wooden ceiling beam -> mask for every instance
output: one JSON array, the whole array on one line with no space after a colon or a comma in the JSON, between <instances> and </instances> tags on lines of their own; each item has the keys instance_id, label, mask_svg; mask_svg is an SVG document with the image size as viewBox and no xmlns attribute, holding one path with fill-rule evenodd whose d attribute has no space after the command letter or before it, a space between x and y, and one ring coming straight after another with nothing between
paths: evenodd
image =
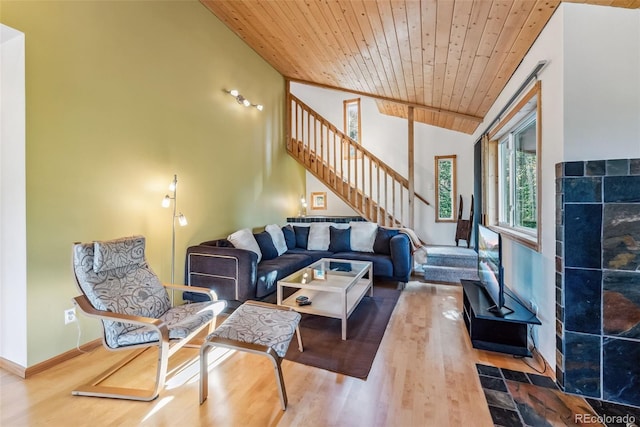
<instances>
[{"instance_id":1,"label":"wooden ceiling beam","mask_svg":"<svg viewBox=\"0 0 640 427\"><path fill-rule=\"evenodd\" d=\"M476 123L480 123L485 119L482 117L476 116L448 110L409 101L401 100L361 91L333 86L325 84L313 82L285 76L286 79L292 82L315 86L323 88L351 93L393 103L416 108L436 113L450 115L462 119L471 121Z\"/></svg>"}]
</instances>

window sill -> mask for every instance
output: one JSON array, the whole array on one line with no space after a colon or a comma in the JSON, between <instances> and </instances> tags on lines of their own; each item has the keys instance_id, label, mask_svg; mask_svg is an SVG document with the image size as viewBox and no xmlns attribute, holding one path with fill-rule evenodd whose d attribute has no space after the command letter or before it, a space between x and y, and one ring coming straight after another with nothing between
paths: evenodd
<instances>
[{"instance_id":1,"label":"window sill","mask_svg":"<svg viewBox=\"0 0 640 427\"><path fill-rule=\"evenodd\" d=\"M493 225L488 227L495 231L500 233L503 237L508 238L517 242L527 247L536 251L539 251L540 245L537 237L518 231L514 229L500 226Z\"/></svg>"}]
</instances>

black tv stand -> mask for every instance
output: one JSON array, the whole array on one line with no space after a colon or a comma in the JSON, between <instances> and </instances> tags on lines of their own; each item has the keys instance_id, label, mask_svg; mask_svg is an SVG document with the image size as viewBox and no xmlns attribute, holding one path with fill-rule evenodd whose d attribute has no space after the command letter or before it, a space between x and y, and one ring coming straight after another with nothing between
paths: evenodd
<instances>
[{"instance_id":1,"label":"black tv stand","mask_svg":"<svg viewBox=\"0 0 640 427\"><path fill-rule=\"evenodd\" d=\"M483 286L477 281L461 280L463 291L464 322L470 336L473 348L530 357L531 353L528 347L528 325L540 325L541 321L510 292L505 292L505 305L511 308L512 313L494 313L489 310L493 304L486 295Z\"/></svg>"}]
</instances>

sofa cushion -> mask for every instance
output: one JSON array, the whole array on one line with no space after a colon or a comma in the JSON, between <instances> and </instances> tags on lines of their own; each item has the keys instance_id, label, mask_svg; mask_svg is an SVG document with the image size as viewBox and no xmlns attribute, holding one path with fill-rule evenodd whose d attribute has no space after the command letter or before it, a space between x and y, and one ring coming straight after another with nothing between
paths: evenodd
<instances>
[{"instance_id":1,"label":"sofa cushion","mask_svg":"<svg viewBox=\"0 0 640 427\"><path fill-rule=\"evenodd\" d=\"M327 223L312 223L309 228L309 235L307 245L307 249L312 250L321 250L325 251L328 250L330 242L330 236L329 229L330 225Z\"/></svg>"},{"instance_id":2,"label":"sofa cushion","mask_svg":"<svg viewBox=\"0 0 640 427\"><path fill-rule=\"evenodd\" d=\"M254 234L254 236L262 254L262 260L269 260L278 257L278 252L274 244L270 233L265 231L260 233Z\"/></svg>"},{"instance_id":3,"label":"sofa cushion","mask_svg":"<svg viewBox=\"0 0 640 427\"><path fill-rule=\"evenodd\" d=\"M390 255L390 241L393 236L399 234L399 230L380 227L379 226L374 243L373 249L375 253Z\"/></svg>"},{"instance_id":4,"label":"sofa cushion","mask_svg":"<svg viewBox=\"0 0 640 427\"><path fill-rule=\"evenodd\" d=\"M288 249L292 249L296 247L296 237L295 232L292 225L287 225L283 227L282 226L282 230L285 238L286 244Z\"/></svg>"},{"instance_id":5,"label":"sofa cushion","mask_svg":"<svg viewBox=\"0 0 640 427\"><path fill-rule=\"evenodd\" d=\"M372 262L373 274L377 277L387 277L389 278L394 276L394 266L390 256L381 254L376 254L361 252L341 252L333 254L332 258L363 261L368 261Z\"/></svg>"},{"instance_id":6,"label":"sofa cushion","mask_svg":"<svg viewBox=\"0 0 640 427\"><path fill-rule=\"evenodd\" d=\"M292 226L295 232L296 242L296 248L308 249L307 248L309 232L310 227Z\"/></svg>"},{"instance_id":7,"label":"sofa cushion","mask_svg":"<svg viewBox=\"0 0 640 427\"><path fill-rule=\"evenodd\" d=\"M373 253L374 251L373 247L378 227L377 223L367 222L350 222L351 232L351 250L359 252L369 252Z\"/></svg>"},{"instance_id":8,"label":"sofa cushion","mask_svg":"<svg viewBox=\"0 0 640 427\"><path fill-rule=\"evenodd\" d=\"M236 231L227 237L227 239L235 248L248 250L252 251L258 255L258 262L261 262L262 254L260 248L254 236L251 231L247 228Z\"/></svg>"},{"instance_id":9,"label":"sofa cushion","mask_svg":"<svg viewBox=\"0 0 640 427\"><path fill-rule=\"evenodd\" d=\"M274 245L277 251L278 256L284 254L288 249L287 245L283 231L280 226L274 224L270 224L265 227L265 231L270 234Z\"/></svg>"},{"instance_id":10,"label":"sofa cushion","mask_svg":"<svg viewBox=\"0 0 640 427\"><path fill-rule=\"evenodd\" d=\"M336 228L332 226L329 228L330 236L330 243L328 248L330 252L347 252L351 250L351 228L342 229Z\"/></svg>"},{"instance_id":11,"label":"sofa cushion","mask_svg":"<svg viewBox=\"0 0 640 427\"><path fill-rule=\"evenodd\" d=\"M257 272L256 293L256 298L262 298L270 294L276 290L277 281L303 268L311 263L311 258L305 254L286 253L273 259L262 261L258 266Z\"/></svg>"},{"instance_id":12,"label":"sofa cushion","mask_svg":"<svg viewBox=\"0 0 640 427\"><path fill-rule=\"evenodd\" d=\"M299 248L295 248L288 251L287 250L287 254L300 254L305 255L311 258L312 262L318 261L319 259L326 258L330 258L334 257L333 252L327 251L320 251L308 250Z\"/></svg>"}]
</instances>

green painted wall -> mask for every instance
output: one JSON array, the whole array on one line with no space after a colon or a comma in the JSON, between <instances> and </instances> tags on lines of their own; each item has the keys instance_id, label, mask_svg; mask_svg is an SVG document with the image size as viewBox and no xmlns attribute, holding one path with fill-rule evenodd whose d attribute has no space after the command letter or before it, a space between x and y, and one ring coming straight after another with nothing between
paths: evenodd
<instances>
[{"instance_id":1,"label":"green painted wall","mask_svg":"<svg viewBox=\"0 0 640 427\"><path fill-rule=\"evenodd\" d=\"M72 306L71 299L77 292L70 268L71 242L114 238L134 234L147 236L147 259L163 281L170 281L171 213L159 205L175 172L179 179L178 208L188 217L189 225L176 231L176 281L182 283L185 247L204 240L226 236L237 229L284 222L286 216L296 214L298 195L304 193L304 170L285 153L283 131L285 79L221 23L213 14L197 1L1 1L0 21L26 34L27 157L28 361L29 367L75 347L77 335L76 325L63 325L63 310ZM265 105L264 111L242 107L222 90L236 88L250 100ZM101 336L97 321L81 317L82 343Z\"/></svg>"}]
</instances>

